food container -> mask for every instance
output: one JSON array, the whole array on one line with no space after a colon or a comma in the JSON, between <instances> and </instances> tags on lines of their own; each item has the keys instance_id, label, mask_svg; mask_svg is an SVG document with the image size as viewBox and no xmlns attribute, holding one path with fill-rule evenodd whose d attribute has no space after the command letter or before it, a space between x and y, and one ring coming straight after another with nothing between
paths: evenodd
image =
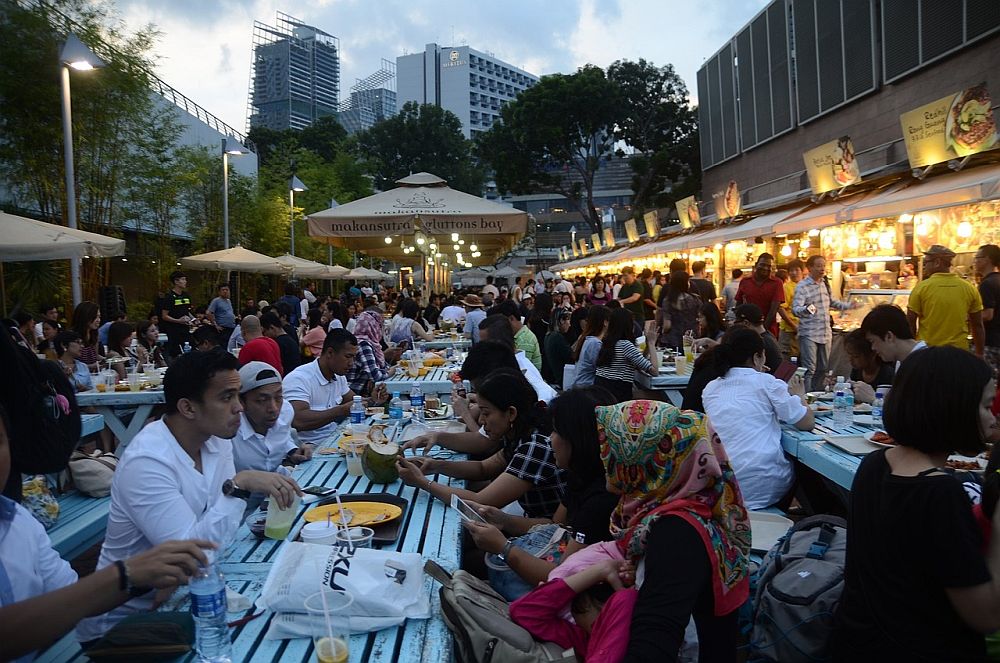
<instances>
[{"instance_id":1,"label":"food container","mask_svg":"<svg viewBox=\"0 0 1000 663\"><path fill-rule=\"evenodd\" d=\"M336 535L336 541L338 546L352 550L356 548L371 548L374 534L374 529L367 527L352 527L345 529L340 529Z\"/></svg>"},{"instance_id":2,"label":"food container","mask_svg":"<svg viewBox=\"0 0 1000 663\"><path fill-rule=\"evenodd\" d=\"M334 545L338 543L338 528L336 523L323 522L314 522L305 524L302 528L300 534L301 540L306 543L320 544L325 545Z\"/></svg>"}]
</instances>

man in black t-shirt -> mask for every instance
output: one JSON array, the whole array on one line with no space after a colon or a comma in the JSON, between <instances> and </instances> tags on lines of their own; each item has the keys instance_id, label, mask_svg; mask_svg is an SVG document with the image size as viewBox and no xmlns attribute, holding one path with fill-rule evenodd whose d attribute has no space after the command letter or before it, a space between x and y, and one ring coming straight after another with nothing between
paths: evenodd
<instances>
[{"instance_id":1,"label":"man in black t-shirt","mask_svg":"<svg viewBox=\"0 0 1000 663\"><path fill-rule=\"evenodd\" d=\"M299 366L301 355L299 344L295 337L288 334L279 316L272 310L260 316L260 323L264 336L273 339L278 345L284 376Z\"/></svg>"},{"instance_id":2,"label":"man in black t-shirt","mask_svg":"<svg viewBox=\"0 0 1000 663\"><path fill-rule=\"evenodd\" d=\"M168 355L172 358L179 356L182 352L183 344L191 341L190 334L190 322L193 318L191 311L192 305L190 297L185 290L187 283L187 277L183 272L175 271L170 275L171 289L158 299L156 310L159 312L159 327L168 337L167 349Z\"/></svg>"},{"instance_id":3,"label":"man in black t-shirt","mask_svg":"<svg viewBox=\"0 0 1000 663\"><path fill-rule=\"evenodd\" d=\"M984 357L993 369L995 377L1000 371L1000 317L997 310L1000 305L1000 246L989 244L979 247L975 255L974 260L975 271L981 278L979 289L983 304L982 317L985 331L984 352Z\"/></svg>"}]
</instances>

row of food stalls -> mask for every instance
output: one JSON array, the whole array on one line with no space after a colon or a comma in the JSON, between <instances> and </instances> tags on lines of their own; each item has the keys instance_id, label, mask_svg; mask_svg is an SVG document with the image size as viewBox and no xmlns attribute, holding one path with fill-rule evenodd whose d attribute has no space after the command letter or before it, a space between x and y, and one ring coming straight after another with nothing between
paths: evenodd
<instances>
[{"instance_id":1,"label":"row of food stalls","mask_svg":"<svg viewBox=\"0 0 1000 663\"><path fill-rule=\"evenodd\" d=\"M696 201L687 198L676 205L682 228L639 244L565 261L550 268L568 278L619 273L624 266L666 272L672 259L705 262L708 276L720 290L736 268L749 274L760 253L774 254L779 268L796 258L823 255L835 294L858 290L909 291L921 275L920 254L932 245L944 245L958 254L952 269L964 277L972 278L972 256L981 244L1000 244L1000 158L995 121L990 111L974 117L989 126L970 126L978 141L955 135L960 129L941 118L958 117L958 109L968 107L970 97L982 101L986 91L980 88L959 92L900 116L911 171L873 174L863 183L850 137L843 136L803 154L812 196L794 205L754 212L742 210L736 182L714 195L716 215L701 222ZM905 294L894 297L887 291L885 300L905 305Z\"/></svg>"}]
</instances>

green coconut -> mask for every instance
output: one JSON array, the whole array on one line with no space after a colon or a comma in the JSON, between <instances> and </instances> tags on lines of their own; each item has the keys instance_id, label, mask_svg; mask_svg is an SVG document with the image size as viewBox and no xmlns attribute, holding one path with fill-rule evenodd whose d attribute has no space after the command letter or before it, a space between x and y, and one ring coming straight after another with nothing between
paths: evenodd
<instances>
[{"instance_id":1,"label":"green coconut","mask_svg":"<svg viewBox=\"0 0 1000 663\"><path fill-rule=\"evenodd\" d=\"M364 474L372 483L379 483L383 484L392 483L399 479L396 463L400 453L399 445L394 443L387 443L383 444L369 443L362 454L361 460Z\"/></svg>"}]
</instances>

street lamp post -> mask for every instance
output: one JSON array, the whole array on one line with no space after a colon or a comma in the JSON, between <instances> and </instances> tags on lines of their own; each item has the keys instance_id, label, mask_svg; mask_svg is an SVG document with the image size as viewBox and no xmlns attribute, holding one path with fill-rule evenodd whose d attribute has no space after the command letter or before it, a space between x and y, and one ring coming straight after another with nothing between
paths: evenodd
<instances>
[{"instance_id":1,"label":"street lamp post","mask_svg":"<svg viewBox=\"0 0 1000 663\"><path fill-rule=\"evenodd\" d=\"M290 255L295 256L294 220L294 196L295 192L302 192L309 189L297 177L293 175L290 180L289 184L290 226Z\"/></svg>"},{"instance_id":2,"label":"street lamp post","mask_svg":"<svg viewBox=\"0 0 1000 663\"><path fill-rule=\"evenodd\" d=\"M69 69L72 68L79 71L87 71L105 66L105 63L74 35L69 33L60 55L61 71L62 115L64 142L65 179L66 187L66 213L68 226L75 230L78 226L75 192L75 178L73 157L71 95ZM70 258L72 296L74 307L82 301L82 289L79 257Z\"/></svg>"},{"instance_id":3,"label":"street lamp post","mask_svg":"<svg viewBox=\"0 0 1000 663\"><path fill-rule=\"evenodd\" d=\"M228 160L229 156L240 156L249 153L235 138L229 137L225 137L221 139L221 148L223 160L223 215L224 249L230 248L229 231L229 215L228 192L229 177L228 174Z\"/></svg>"}]
</instances>

